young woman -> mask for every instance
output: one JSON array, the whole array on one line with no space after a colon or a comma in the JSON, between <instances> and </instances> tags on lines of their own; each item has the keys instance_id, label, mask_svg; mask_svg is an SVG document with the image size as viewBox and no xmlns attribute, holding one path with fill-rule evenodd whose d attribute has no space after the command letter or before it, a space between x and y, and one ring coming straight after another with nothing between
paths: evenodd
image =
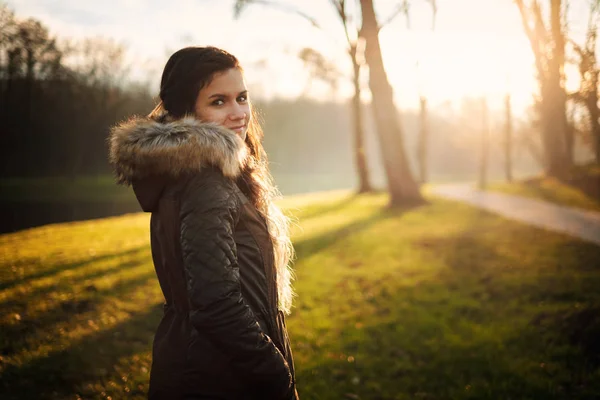
<instances>
[{"instance_id":1,"label":"young woman","mask_svg":"<svg viewBox=\"0 0 600 400\"><path fill-rule=\"evenodd\" d=\"M165 65L160 86L160 103L147 118L134 118L113 128L110 134L110 160L120 183L131 185L143 210L152 213L150 225L152 254L157 277L165 298L164 315L155 335L149 394L151 400L166 399L297 399L293 360L284 317L289 311L292 299L291 274L288 264L293 252L288 233L288 221L272 201L276 191L272 183L261 141L262 132L253 115L240 64L233 55L213 47L188 47L174 53Z\"/></svg>"}]
</instances>

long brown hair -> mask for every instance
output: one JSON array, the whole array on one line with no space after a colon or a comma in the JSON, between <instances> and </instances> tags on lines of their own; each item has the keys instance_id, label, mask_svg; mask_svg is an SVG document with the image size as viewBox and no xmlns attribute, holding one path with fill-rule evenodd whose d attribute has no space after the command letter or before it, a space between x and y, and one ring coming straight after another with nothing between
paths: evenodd
<instances>
[{"instance_id":1,"label":"long brown hair","mask_svg":"<svg viewBox=\"0 0 600 400\"><path fill-rule=\"evenodd\" d=\"M255 112L251 105L252 118L250 120L245 141L249 151L248 159L236 182L239 187L266 220L274 249L274 261L276 268L279 308L289 314L293 296L291 285L292 273L290 266L294 253L289 234L289 220L273 202L279 195L269 170L267 156L262 144L263 133ZM158 122L183 118L187 115L194 115L196 99L200 90L208 85L216 74L234 68L244 72L237 58L224 50L210 47L186 47L174 53L167 62L162 75L160 89L160 102L148 116Z\"/></svg>"}]
</instances>

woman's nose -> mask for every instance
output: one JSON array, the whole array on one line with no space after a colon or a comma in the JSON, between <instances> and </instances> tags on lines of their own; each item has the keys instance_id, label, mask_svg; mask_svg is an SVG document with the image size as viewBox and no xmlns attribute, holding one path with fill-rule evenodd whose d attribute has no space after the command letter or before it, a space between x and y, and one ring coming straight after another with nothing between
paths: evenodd
<instances>
[{"instance_id":1,"label":"woman's nose","mask_svg":"<svg viewBox=\"0 0 600 400\"><path fill-rule=\"evenodd\" d=\"M235 120L241 119L245 119L247 117L247 113L248 111L246 107L242 105L236 104L231 111L230 115L230 119Z\"/></svg>"}]
</instances>

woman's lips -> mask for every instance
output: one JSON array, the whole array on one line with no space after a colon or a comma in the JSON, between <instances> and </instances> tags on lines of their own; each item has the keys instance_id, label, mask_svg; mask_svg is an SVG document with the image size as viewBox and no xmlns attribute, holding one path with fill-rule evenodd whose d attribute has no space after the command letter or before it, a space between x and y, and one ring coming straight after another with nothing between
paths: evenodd
<instances>
[{"instance_id":1,"label":"woman's lips","mask_svg":"<svg viewBox=\"0 0 600 400\"><path fill-rule=\"evenodd\" d=\"M228 128L236 132L241 133L243 132L246 127L247 126L243 125L241 126L232 127Z\"/></svg>"}]
</instances>

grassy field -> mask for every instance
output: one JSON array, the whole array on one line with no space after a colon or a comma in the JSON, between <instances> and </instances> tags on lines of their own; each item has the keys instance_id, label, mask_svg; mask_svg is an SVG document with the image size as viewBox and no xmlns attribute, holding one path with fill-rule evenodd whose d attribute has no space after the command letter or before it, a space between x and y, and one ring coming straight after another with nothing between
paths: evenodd
<instances>
[{"instance_id":1,"label":"grassy field","mask_svg":"<svg viewBox=\"0 0 600 400\"><path fill-rule=\"evenodd\" d=\"M515 195L539 199L567 206L585 209L595 211L600 211L600 167L596 165L591 165L582 167L575 168L570 178L575 182L572 184L567 184L553 178L539 177L512 183L498 183L491 185L489 189ZM596 196L590 195L591 191L599 194ZM589 187L595 185L595 188ZM582 190L583 187L588 190Z\"/></svg>"},{"instance_id":2,"label":"grassy field","mask_svg":"<svg viewBox=\"0 0 600 400\"><path fill-rule=\"evenodd\" d=\"M434 199L427 205L411 209L392 211L385 209L386 195L358 197L341 192L291 198L281 204L298 219L293 234L298 254L295 285L298 296L288 323L296 360L299 391L302 399L598 399L600 395L600 248L559 234L544 232L455 203ZM0 237L0 399L143 399L147 388L151 340L160 317L162 300L152 267L148 241L148 215L134 214L115 218L42 227Z\"/></svg>"}]
</instances>

